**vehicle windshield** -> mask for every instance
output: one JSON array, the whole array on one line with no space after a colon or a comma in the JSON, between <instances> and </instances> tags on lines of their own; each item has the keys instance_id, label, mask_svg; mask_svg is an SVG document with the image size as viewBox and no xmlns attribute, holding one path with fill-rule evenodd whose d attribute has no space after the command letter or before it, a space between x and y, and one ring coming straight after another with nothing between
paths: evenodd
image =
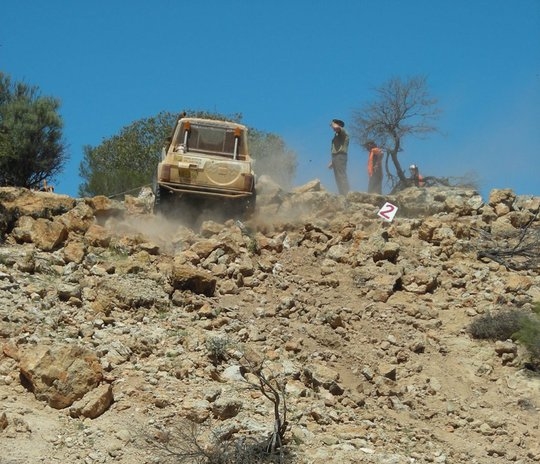
<instances>
[{"instance_id":1,"label":"vehicle windshield","mask_svg":"<svg viewBox=\"0 0 540 464\"><path fill-rule=\"evenodd\" d=\"M235 144L235 133L234 128L218 127L191 123L188 134L187 141L187 151L201 152L217 154L221 155L234 156ZM176 142L180 144L184 143L186 129L183 127L179 134L179 138ZM244 152L241 141L241 137L238 137L238 155L243 156Z\"/></svg>"}]
</instances>

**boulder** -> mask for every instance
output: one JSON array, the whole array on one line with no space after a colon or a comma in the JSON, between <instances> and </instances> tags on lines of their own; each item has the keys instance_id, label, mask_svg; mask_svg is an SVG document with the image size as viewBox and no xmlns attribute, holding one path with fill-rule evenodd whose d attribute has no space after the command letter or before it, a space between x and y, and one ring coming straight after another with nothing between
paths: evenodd
<instances>
[{"instance_id":1,"label":"boulder","mask_svg":"<svg viewBox=\"0 0 540 464\"><path fill-rule=\"evenodd\" d=\"M111 241L112 237L111 232L104 227L100 225L96 224L92 224L88 229L85 234L85 239L90 245L104 248L108 247Z\"/></svg>"},{"instance_id":2,"label":"boulder","mask_svg":"<svg viewBox=\"0 0 540 464\"><path fill-rule=\"evenodd\" d=\"M111 199L103 195L96 195L98 196L84 199L85 203L91 208L95 216L101 218L107 218L111 217L120 216L124 213L125 209L122 203Z\"/></svg>"},{"instance_id":3,"label":"boulder","mask_svg":"<svg viewBox=\"0 0 540 464\"><path fill-rule=\"evenodd\" d=\"M17 220L14 227L11 235L18 243L34 243L36 247L44 251L52 251L58 249L66 240L68 236L68 231L62 223L42 218L35 219L30 216L23 216Z\"/></svg>"},{"instance_id":4,"label":"boulder","mask_svg":"<svg viewBox=\"0 0 540 464\"><path fill-rule=\"evenodd\" d=\"M52 251L58 249L66 240L68 236L68 230L62 223L55 221L51 221L47 219L38 218L33 224L31 231L31 241L40 249L44 251Z\"/></svg>"},{"instance_id":5,"label":"boulder","mask_svg":"<svg viewBox=\"0 0 540 464\"><path fill-rule=\"evenodd\" d=\"M212 412L215 418L222 420L229 419L238 415L243 406L241 401L236 397L221 397L216 400L212 405Z\"/></svg>"},{"instance_id":6,"label":"boulder","mask_svg":"<svg viewBox=\"0 0 540 464\"><path fill-rule=\"evenodd\" d=\"M25 188L15 187L2 187L0 190L0 202L7 213L11 215L13 214L17 217L25 216L29 216L35 219L40 218L52 219L55 216L63 214L72 209L76 205L76 200L66 195L59 195L54 193L33 191Z\"/></svg>"},{"instance_id":7,"label":"boulder","mask_svg":"<svg viewBox=\"0 0 540 464\"><path fill-rule=\"evenodd\" d=\"M94 419L100 416L109 409L114 400L112 386L109 384L102 384L88 393L81 399L73 403L69 409L70 416L75 418L80 417L84 417Z\"/></svg>"},{"instance_id":8,"label":"boulder","mask_svg":"<svg viewBox=\"0 0 540 464\"><path fill-rule=\"evenodd\" d=\"M75 207L59 217L59 221L65 225L68 230L79 233L84 234L95 221L94 213L91 207L85 203L79 202Z\"/></svg>"},{"instance_id":9,"label":"boulder","mask_svg":"<svg viewBox=\"0 0 540 464\"><path fill-rule=\"evenodd\" d=\"M194 293L203 294L207 296L213 296L216 288L217 280L212 274L187 265L174 265L172 271L170 278L170 282L173 288L179 290L188 290Z\"/></svg>"},{"instance_id":10,"label":"boulder","mask_svg":"<svg viewBox=\"0 0 540 464\"><path fill-rule=\"evenodd\" d=\"M502 204L506 206L510 210L513 204L516 199L515 193L510 189L493 189L489 195L489 202L488 200L489 205L495 208L497 205Z\"/></svg>"},{"instance_id":11,"label":"boulder","mask_svg":"<svg viewBox=\"0 0 540 464\"><path fill-rule=\"evenodd\" d=\"M434 291L438 284L438 272L432 268L419 267L411 269L406 269L401 281L403 290L417 294L423 294Z\"/></svg>"},{"instance_id":12,"label":"boulder","mask_svg":"<svg viewBox=\"0 0 540 464\"><path fill-rule=\"evenodd\" d=\"M38 400L46 401L52 408L62 409L71 405L90 391L98 386L103 378L103 371L97 356L88 350L78 345L61 345L57 346L37 345L22 352L19 366L23 384L35 395Z\"/></svg>"},{"instance_id":13,"label":"boulder","mask_svg":"<svg viewBox=\"0 0 540 464\"><path fill-rule=\"evenodd\" d=\"M331 385L339 380L339 373L332 368L319 364L311 364L306 366L305 367L303 373L304 384L316 390L321 386L326 389L329 389Z\"/></svg>"}]
</instances>

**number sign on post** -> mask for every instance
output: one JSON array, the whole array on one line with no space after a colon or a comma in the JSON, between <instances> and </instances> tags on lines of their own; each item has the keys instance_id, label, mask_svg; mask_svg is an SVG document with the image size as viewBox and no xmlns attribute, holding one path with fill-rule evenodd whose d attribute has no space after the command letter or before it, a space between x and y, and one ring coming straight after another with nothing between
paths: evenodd
<instances>
[{"instance_id":1,"label":"number sign on post","mask_svg":"<svg viewBox=\"0 0 540 464\"><path fill-rule=\"evenodd\" d=\"M394 205L388 202L386 202L383 206L378 212L378 216L385 220L385 221L390 222L392 221L398 209L397 206Z\"/></svg>"}]
</instances>

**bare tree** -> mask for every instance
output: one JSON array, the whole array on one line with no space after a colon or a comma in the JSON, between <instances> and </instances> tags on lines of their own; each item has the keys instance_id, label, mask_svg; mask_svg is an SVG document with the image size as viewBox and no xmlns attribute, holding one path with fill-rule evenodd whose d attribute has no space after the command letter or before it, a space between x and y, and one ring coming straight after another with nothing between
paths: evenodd
<instances>
[{"instance_id":1,"label":"bare tree","mask_svg":"<svg viewBox=\"0 0 540 464\"><path fill-rule=\"evenodd\" d=\"M369 141L374 141L386 151L385 167L387 175L393 186L399 181L405 181L406 177L398 159L398 154L403 148L403 137L410 135L415 135L421 137L431 132L436 132L437 128L431 124L437 119L441 111L437 107L437 100L430 96L427 87L427 78L423 76L414 76L405 80L396 76L375 89L377 97L374 101L366 103L353 113L353 126L352 135L363 146ZM395 169L396 174L392 173L389 167L389 159L391 159Z\"/></svg>"}]
</instances>

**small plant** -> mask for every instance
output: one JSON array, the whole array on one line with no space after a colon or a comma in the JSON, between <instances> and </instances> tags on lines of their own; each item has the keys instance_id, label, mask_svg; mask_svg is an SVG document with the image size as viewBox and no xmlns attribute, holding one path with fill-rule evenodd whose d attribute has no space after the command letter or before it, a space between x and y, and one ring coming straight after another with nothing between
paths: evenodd
<instances>
[{"instance_id":1,"label":"small plant","mask_svg":"<svg viewBox=\"0 0 540 464\"><path fill-rule=\"evenodd\" d=\"M274 464L292 462L292 458L286 462L282 456L269 454L265 449L265 444L250 436L244 436L230 439L229 434L218 428L214 429L208 424L197 424L188 420L184 420L174 427L169 429L158 429L151 436L147 436L146 442L160 454L164 463L177 464Z\"/></svg>"},{"instance_id":2,"label":"small plant","mask_svg":"<svg viewBox=\"0 0 540 464\"><path fill-rule=\"evenodd\" d=\"M249 254L260 254L260 250L258 242L255 235L255 232L249 228L242 222L239 220L237 220L236 223L243 235L245 235L249 240L247 247Z\"/></svg>"},{"instance_id":3,"label":"small plant","mask_svg":"<svg viewBox=\"0 0 540 464\"><path fill-rule=\"evenodd\" d=\"M118 259L123 260L128 258L130 254L130 252L129 248L125 245L121 243L117 242L111 242L109 245L108 249L110 253L111 258L114 259Z\"/></svg>"},{"instance_id":4,"label":"small plant","mask_svg":"<svg viewBox=\"0 0 540 464\"><path fill-rule=\"evenodd\" d=\"M206 347L208 351L210 360L216 365L220 364L222 362L227 360L228 356L227 351L231 344L228 338L226 337L213 336L206 339Z\"/></svg>"},{"instance_id":5,"label":"small plant","mask_svg":"<svg viewBox=\"0 0 540 464\"><path fill-rule=\"evenodd\" d=\"M515 335L517 340L525 346L530 354L532 367L536 370L540 370L540 303L536 303L533 309L533 314L530 315L522 320L522 323L520 328Z\"/></svg>"},{"instance_id":6,"label":"small plant","mask_svg":"<svg viewBox=\"0 0 540 464\"><path fill-rule=\"evenodd\" d=\"M264 367L264 362L255 353L244 353L240 361L244 377L249 388L257 390L273 404L273 430L267 435L257 436L246 434L236 434L235 430L223 428L212 428L211 424L198 424L186 420L169 429L158 429L151 436L147 435L146 440L151 447L157 450L166 463L177 464L191 463L202 464L278 464L294 463L295 457L285 445L285 434L288 428L287 415L287 406L285 392L286 379L274 375Z\"/></svg>"},{"instance_id":7,"label":"small plant","mask_svg":"<svg viewBox=\"0 0 540 464\"><path fill-rule=\"evenodd\" d=\"M468 330L472 337L479 339L500 340L502 341L513 338L516 332L520 329L523 319L528 316L523 310L514 310L510 309L501 311L496 313L488 313L477 318L469 325Z\"/></svg>"},{"instance_id":8,"label":"small plant","mask_svg":"<svg viewBox=\"0 0 540 464\"><path fill-rule=\"evenodd\" d=\"M501 340L513 339L519 342L526 348L530 355L531 359L531 367L535 370L540 369L540 303L536 303L533 308L532 314L521 310L510 309L501 311L495 314L489 313L478 318L469 325L468 330L472 337L478 339Z\"/></svg>"},{"instance_id":9,"label":"small plant","mask_svg":"<svg viewBox=\"0 0 540 464\"><path fill-rule=\"evenodd\" d=\"M267 457L274 457L278 460L271 462L284 462L285 457L284 448L285 434L288 428L287 415L288 412L285 391L286 383L286 379L280 379L270 372L265 372L264 365L264 361L259 359L256 355L253 358L252 353L245 352L241 362L244 369L255 377L255 381L248 381L248 384L253 388L259 391L273 404L274 410L274 425L273 430L267 439L263 449Z\"/></svg>"}]
</instances>

